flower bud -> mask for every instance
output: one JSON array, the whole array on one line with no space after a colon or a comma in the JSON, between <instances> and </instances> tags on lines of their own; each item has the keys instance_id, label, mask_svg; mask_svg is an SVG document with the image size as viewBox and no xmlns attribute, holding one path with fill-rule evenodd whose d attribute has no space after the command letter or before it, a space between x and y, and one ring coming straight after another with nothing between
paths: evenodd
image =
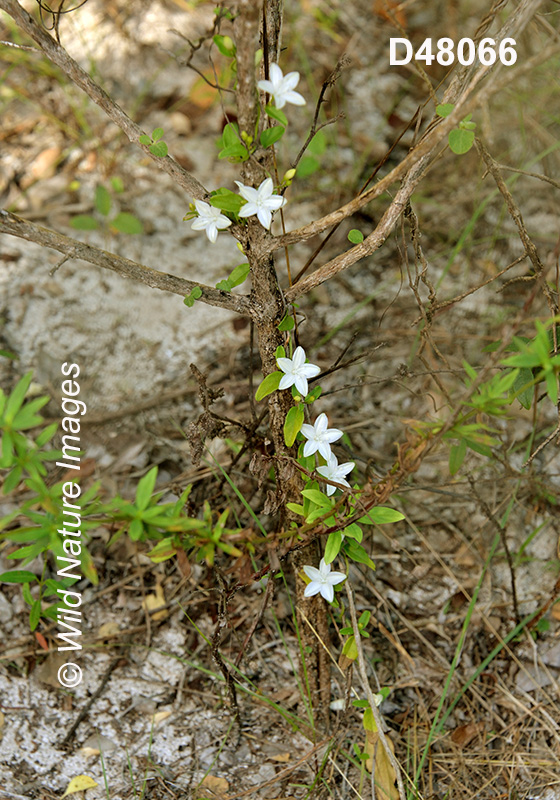
<instances>
[{"instance_id":1,"label":"flower bud","mask_svg":"<svg viewBox=\"0 0 560 800\"><path fill-rule=\"evenodd\" d=\"M296 169L291 168L284 175L283 180L286 181L290 181L295 177L296 173Z\"/></svg>"}]
</instances>

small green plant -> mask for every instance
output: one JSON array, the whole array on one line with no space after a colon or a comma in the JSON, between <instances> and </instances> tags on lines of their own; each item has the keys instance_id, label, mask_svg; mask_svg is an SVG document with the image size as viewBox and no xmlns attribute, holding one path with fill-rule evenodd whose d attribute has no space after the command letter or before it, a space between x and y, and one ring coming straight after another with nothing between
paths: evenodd
<instances>
[{"instance_id":1,"label":"small green plant","mask_svg":"<svg viewBox=\"0 0 560 800\"><path fill-rule=\"evenodd\" d=\"M143 226L141 221L131 213L118 211L114 216L110 217L113 206L113 198L111 192L103 184L98 184L95 189L94 200L94 207L99 216L97 217L87 214L75 215L70 222L71 226L78 230L96 230L100 228L104 228L112 233L116 232L130 234L143 234ZM119 194L124 191L122 180L115 176L111 181L111 187L114 193Z\"/></svg>"},{"instance_id":2,"label":"small green plant","mask_svg":"<svg viewBox=\"0 0 560 800\"><path fill-rule=\"evenodd\" d=\"M460 122L458 127L450 131L448 135L448 143L450 148L454 153L459 155L467 153L472 147L474 143L476 123L471 121L472 114L469 114ZM436 114L444 118L450 115L454 109L454 105L450 103L441 104L436 107Z\"/></svg>"},{"instance_id":3,"label":"small green plant","mask_svg":"<svg viewBox=\"0 0 560 800\"><path fill-rule=\"evenodd\" d=\"M164 130L160 127L155 128L150 136L143 134L139 137L139 142L144 145L147 146L151 154L159 158L165 158L168 154L168 145L163 140Z\"/></svg>"},{"instance_id":4,"label":"small green plant","mask_svg":"<svg viewBox=\"0 0 560 800\"><path fill-rule=\"evenodd\" d=\"M42 426L43 419L37 412L50 400L47 396L25 399L31 384L32 374L28 373L16 385L8 397L0 389L0 429L2 433L2 455L0 469L7 471L2 488L3 495L22 490L24 498L16 509L0 520L0 541L3 546L17 545L16 549L8 552L7 558L20 561L19 568L0 573L0 582L22 584L23 598L30 606L30 629L35 630L41 616L51 619L57 618L58 602L44 606L44 600L71 586L76 580L70 577L57 580L48 577L47 556L50 552L55 557L65 558L68 554L60 531L64 528L63 509L63 480L48 486L46 463L62 458L61 451L45 449L58 429L56 424L44 426L34 438L29 432ZM98 485L94 485L81 497L81 510L86 517L95 513ZM97 572L87 549L82 547L80 557L82 573L97 584ZM41 576L22 568L38 557L43 557L43 568ZM97 526L96 521L83 519L82 532L87 536L87 530Z\"/></svg>"}]
</instances>

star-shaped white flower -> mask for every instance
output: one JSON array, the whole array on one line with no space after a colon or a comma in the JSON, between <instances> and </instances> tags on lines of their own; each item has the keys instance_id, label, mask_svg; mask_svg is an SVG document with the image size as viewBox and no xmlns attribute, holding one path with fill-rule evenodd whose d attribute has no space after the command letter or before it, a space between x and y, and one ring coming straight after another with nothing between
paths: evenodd
<instances>
[{"instance_id":1,"label":"star-shaped white flower","mask_svg":"<svg viewBox=\"0 0 560 800\"><path fill-rule=\"evenodd\" d=\"M304 566L303 569L306 575L311 579L310 583L306 586L304 594L307 598L320 593L324 599L331 603L334 598L334 585L338 584L345 580L347 576L343 573L335 571L331 571L331 565L325 563L324 559L321 559L318 569L312 566Z\"/></svg>"},{"instance_id":2,"label":"star-shaped white flower","mask_svg":"<svg viewBox=\"0 0 560 800\"><path fill-rule=\"evenodd\" d=\"M328 462L331 455L331 451L330 444L337 440L343 436L343 431L335 428L328 429L328 419L325 413L321 413L315 421L314 425L303 424L301 430L304 437L308 440L304 446L304 457L307 457L317 452Z\"/></svg>"},{"instance_id":3,"label":"star-shaped white flower","mask_svg":"<svg viewBox=\"0 0 560 800\"><path fill-rule=\"evenodd\" d=\"M219 209L201 200L195 200L195 208L199 216L193 220L191 228L195 230L205 230L207 236L211 243L215 243L218 235L218 231L225 229L231 225L232 221L222 214Z\"/></svg>"},{"instance_id":4,"label":"star-shaped white flower","mask_svg":"<svg viewBox=\"0 0 560 800\"><path fill-rule=\"evenodd\" d=\"M349 488L349 484L344 477L353 470L355 465L352 461L339 464L335 455L332 452L326 465L317 468L318 473L327 479L341 484ZM326 492L328 496L334 494L336 487L327 484Z\"/></svg>"},{"instance_id":5,"label":"star-shaped white flower","mask_svg":"<svg viewBox=\"0 0 560 800\"><path fill-rule=\"evenodd\" d=\"M260 222L266 229L270 230L272 219L272 212L282 207L287 203L286 199L279 195L273 194L273 182L271 178L266 178L257 189L245 185L238 181L235 182L239 188L239 193L247 202L241 208L239 212L239 217L249 217L256 214Z\"/></svg>"},{"instance_id":6,"label":"star-shaped white flower","mask_svg":"<svg viewBox=\"0 0 560 800\"><path fill-rule=\"evenodd\" d=\"M306 355L304 349L298 345L293 355L293 359L283 357L277 358L277 363L281 371L285 373L280 381L279 388L286 389L294 385L300 394L305 398L309 392L308 379L317 376L321 369L316 365L310 363L306 363Z\"/></svg>"},{"instance_id":7,"label":"star-shaped white flower","mask_svg":"<svg viewBox=\"0 0 560 800\"><path fill-rule=\"evenodd\" d=\"M288 73L284 76L282 71L278 64L274 63L270 65L270 80L260 80L258 83L258 88L265 92L269 93L274 99L276 107L280 109L287 103L298 105L305 105L306 102L303 96L297 92L293 91L299 82L300 76L296 71Z\"/></svg>"}]
</instances>

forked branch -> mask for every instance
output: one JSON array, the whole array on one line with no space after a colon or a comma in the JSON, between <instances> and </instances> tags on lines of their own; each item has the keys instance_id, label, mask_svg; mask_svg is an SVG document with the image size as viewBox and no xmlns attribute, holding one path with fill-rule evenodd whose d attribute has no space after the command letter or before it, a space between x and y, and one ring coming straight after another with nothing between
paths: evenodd
<instances>
[{"instance_id":1,"label":"forked branch","mask_svg":"<svg viewBox=\"0 0 560 800\"><path fill-rule=\"evenodd\" d=\"M100 249L31 223L4 210L0 210L0 233L6 233L41 245L56 250L69 258L77 259L88 262L130 278L154 288L184 296L197 286L201 288L203 293L198 301L248 315L249 303L246 297L224 292L208 286L145 266L134 261Z\"/></svg>"}]
</instances>

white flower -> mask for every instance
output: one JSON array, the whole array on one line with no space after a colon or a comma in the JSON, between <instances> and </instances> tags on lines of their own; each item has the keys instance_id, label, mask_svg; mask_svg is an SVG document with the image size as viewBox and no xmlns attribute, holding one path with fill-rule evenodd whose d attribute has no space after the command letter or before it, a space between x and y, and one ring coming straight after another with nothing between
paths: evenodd
<instances>
[{"instance_id":1,"label":"white flower","mask_svg":"<svg viewBox=\"0 0 560 800\"><path fill-rule=\"evenodd\" d=\"M208 238L212 244L216 242L218 234L218 230L223 230L231 225L232 221L222 214L220 210L201 200L195 200L195 206L198 216L192 223L191 228L195 230L205 230Z\"/></svg>"},{"instance_id":2,"label":"white flower","mask_svg":"<svg viewBox=\"0 0 560 800\"><path fill-rule=\"evenodd\" d=\"M342 464L339 464L335 455L332 452L326 465L318 467L317 472L328 480L334 481L350 488L348 483L345 479L346 475L351 472L355 465L353 462L346 462ZM335 491L335 487L327 484L326 492L328 496L332 495Z\"/></svg>"},{"instance_id":3,"label":"white flower","mask_svg":"<svg viewBox=\"0 0 560 800\"><path fill-rule=\"evenodd\" d=\"M303 397L307 396L309 389L307 379L317 376L321 369L316 365L310 363L306 364L306 355L304 350L301 346L297 346L292 359L281 357L276 360L281 371L285 373L280 381L279 389L286 389L294 385L298 391Z\"/></svg>"},{"instance_id":4,"label":"white flower","mask_svg":"<svg viewBox=\"0 0 560 800\"><path fill-rule=\"evenodd\" d=\"M240 217L249 217L256 214L260 222L266 229L270 230L272 219L272 212L284 206L287 201L282 196L273 194L273 182L271 178L266 178L257 189L247 186L238 181L235 182L239 188L240 195L248 202L241 207L239 214Z\"/></svg>"},{"instance_id":5,"label":"white flower","mask_svg":"<svg viewBox=\"0 0 560 800\"><path fill-rule=\"evenodd\" d=\"M297 92L293 91L298 84L300 76L298 72L290 72L284 76L281 69L276 63L270 64L270 80L260 80L258 83L258 88L265 92L269 93L274 99L276 107L280 110L287 102L297 105L305 105L306 102L303 96Z\"/></svg>"},{"instance_id":6,"label":"white flower","mask_svg":"<svg viewBox=\"0 0 560 800\"><path fill-rule=\"evenodd\" d=\"M328 419L325 413L321 413L317 418L314 425L303 424L301 430L304 437L308 440L305 444L303 453L306 458L318 451L328 463L331 454L330 444L337 440L343 436L343 431L335 428L331 429L328 428Z\"/></svg>"},{"instance_id":7,"label":"white flower","mask_svg":"<svg viewBox=\"0 0 560 800\"><path fill-rule=\"evenodd\" d=\"M331 603L334 598L334 591L333 586L345 580L347 576L343 573L335 571L331 573L331 565L325 563L324 559L320 560L319 569L311 566L304 566L303 569L305 573L311 580L309 584L305 587L304 596L309 597L320 593L324 599Z\"/></svg>"}]
</instances>

